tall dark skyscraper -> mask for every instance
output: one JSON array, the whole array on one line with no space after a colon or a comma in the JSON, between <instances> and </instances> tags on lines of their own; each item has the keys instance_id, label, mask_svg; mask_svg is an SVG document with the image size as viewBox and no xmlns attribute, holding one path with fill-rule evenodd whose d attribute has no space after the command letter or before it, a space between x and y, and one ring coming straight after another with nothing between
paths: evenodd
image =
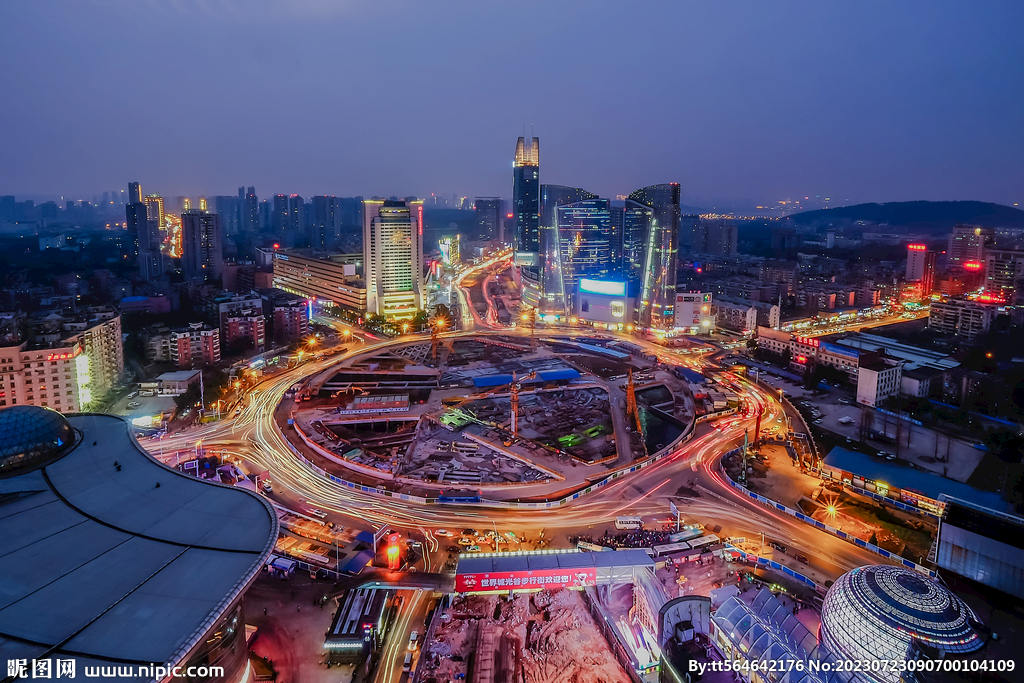
<instances>
[{"instance_id":1,"label":"tall dark skyscraper","mask_svg":"<svg viewBox=\"0 0 1024 683\"><path fill-rule=\"evenodd\" d=\"M160 229L163 216L163 199L156 194L143 198L140 183L133 182L128 184L128 195L125 209L129 238L129 248L138 265L141 279L149 281L159 277L163 271L163 260L161 251L162 239Z\"/></svg>"},{"instance_id":2,"label":"tall dark skyscraper","mask_svg":"<svg viewBox=\"0 0 1024 683\"><path fill-rule=\"evenodd\" d=\"M640 280L637 298L637 321L643 327L655 329L668 329L674 325L674 313L677 259L676 241L680 223L680 186L676 183L647 186L631 193L626 202L624 221L631 252L630 274Z\"/></svg>"},{"instance_id":3,"label":"tall dark skyscraper","mask_svg":"<svg viewBox=\"0 0 1024 683\"><path fill-rule=\"evenodd\" d=\"M213 203L214 210L220 217L221 226L224 233L229 235L238 233L240 230L240 220L242 201L238 196L214 196ZM205 208L200 204L200 209Z\"/></svg>"},{"instance_id":4,"label":"tall dark skyscraper","mask_svg":"<svg viewBox=\"0 0 1024 683\"><path fill-rule=\"evenodd\" d=\"M288 208L288 229L292 234L291 240L294 241L296 235L305 235L305 204L303 198L296 194L289 195Z\"/></svg>"},{"instance_id":5,"label":"tall dark skyscraper","mask_svg":"<svg viewBox=\"0 0 1024 683\"><path fill-rule=\"evenodd\" d=\"M475 202L477 239L482 241L497 240L502 238L501 198L495 197L476 197Z\"/></svg>"},{"instance_id":6,"label":"tall dark skyscraper","mask_svg":"<svg viewBox=\"0 0 1024 683\"><path fill-rule=\"evenodd\" d=\"M289 225L288 195L278 194L273 196L273 202L271 218L271 230L276 234L282 233Z\"/></svg>"},{"instance_id":7,"label":"tall dark skyscraper","mask_svg":"<svg viewBox=\"0 0 1024 683\"><path fill-rule=\"evenodd\" d=\"M210 280L223 277L223 257L220 218L217 214L201 210L189 210L182 213L182 265L187 277L201 278Z\"/></svg>"},{"instance_id":8,"label":"tall dark skyscraper","mask_svg":"<svg viewBox=\"0 0 1024 683\"><path fill-rule=\"evenodd\" d=\"M259 231L260 224L259 219L259 201L254 187L249 186L246 191L242 201L241 207L240 228L243 232L254 234Z\"/></svg>"},{"instance_id":9,"label":"tall dark skyscraper","mask_svg":"<svg viewBox=\"0 0 1024 683\"><path fill-rule=\"evenodd\" d=\"M539 138L532 137L528 139L520 137L517 142L513 167L513 189L512 208L515 224L514 247L522 281L523 303L539 309L541 303L540 240L539 226L540 208L539 157Z\"/></svg>"},{"instance_id":10,"label":"tall dark skyscraper","mask_svg":"<svg viewBox=\"0 0 1024 683\"><path fill-rule=\"evenodd\" d=\"M132 181L128 186L128 200L126 204L126 219L128 234L128 242L129 256L134 260L138 260L140 236L147 230L148 213L146 204L142 200L140 184Z\"/></svg>"},{"instance_id":11,"label":"tall dark skyscraper","mask_svg":"<svg viewBox=\"0 0 1024 683\"><path fill-rule=\"evenodd\" d=\"M340 224L340 213L337 206L337 199L333 196L313 196L309 205L311 212L310 221L310 246L319 249L326 249L333 246L338 241Z\"/></svg>"}]
</instances>

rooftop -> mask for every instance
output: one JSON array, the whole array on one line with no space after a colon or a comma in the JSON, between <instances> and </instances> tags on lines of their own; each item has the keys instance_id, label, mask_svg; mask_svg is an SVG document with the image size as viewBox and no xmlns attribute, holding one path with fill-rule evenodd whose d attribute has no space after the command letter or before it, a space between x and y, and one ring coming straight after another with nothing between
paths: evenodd
<instances>
[{"instance_id":1,"label":"rooftop","mask_svg":"<svg viewBox=\"0 0 1024 683\"><path fill-rule=\"evenodd\" d=\"M157 377L157 381L187 381L199 374L201 370L180 370L163 373Z\"/></svg>"},{"instance_id":2,"label":"rooftop","mask_svg":"<svg viewBox=\"0 0 1024 683\"><path fill-rule=\"evenodd\" d=\"M1002 512L1010 510L1012 506L997 493L980 490L966 484L929 472L882 461L862 453L836 447L825 456L824 463L828 466L858 475L870 480L884 482L893 487L919 492L937 501L942 493L988 508Z\"/></svg>"},{"instance_id":3,"label":"rooftop","mask_svg":"<svg viewBox=\"0 0 1024 683\"><path fill-rule=\"evenodd\" d=\"M0 562L0 649L10 657L33 658L45 652L78 658L79 666L116 663L180 662L260 571L272 549L277 533L276 515L261 498L245 491L201 481L162 466L143 452L130 435L126 420L108 415L72 415L66 420L83 435L80 443L66 455L45 466L0 480L0 538L5 539Z\"/></svg>"}]
</instances>

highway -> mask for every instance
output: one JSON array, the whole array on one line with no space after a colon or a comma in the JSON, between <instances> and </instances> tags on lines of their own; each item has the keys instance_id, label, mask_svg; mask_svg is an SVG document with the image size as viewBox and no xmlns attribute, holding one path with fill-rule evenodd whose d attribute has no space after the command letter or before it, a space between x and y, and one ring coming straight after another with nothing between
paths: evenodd
<instances>
[{"instance_id":1,"label":"highway","mask_svg":"<svg viewBox=\"0 0 1024 683\"><path fill-rule=\"evenodd\" d=\"M785 415L776 395L741 376L722 370L721 378L741 397L741 411L698 427L696 435L667 458L554 510L534 510L468 505L420 505L338 485L309 469L294 455L275 423L274 413L290 387L353 355L409 341L409 337L382 341L333 319L318 316L315 321L338 330L349 348L343 353L317 360L313 357L297 366L267 377L249 390L241 412L211 424L198 426L157 439L139 439L143 446L173 466L177 450L204 450L239 459L250 472L266 471L273 484L273 502L300 512L323 510L338 527L393 527L423 541L423 571L441 571L452 539L436 536L434 530L492 529L498 534L512 531L521 539L545 539L552 547L567 546L569 537L581 534L599 536L621 515L636 515L667 524L672 520L668 504L676 504L685 522L720 528L719 537L743 537L762 553L823 583L857 566L885 562L879 556L750 500L728 485L718 465L722 455L743 443L743 433L751 433L761 412L763 430L779 424L785 430ZM384 683L400 681L410 631L418 630L421 635L428 601L423 591L405 590L405 603L383 646L377 681ZM461 283L469 273L487 269L506 257L499 257L462 273L455 281L462 303L463 331L441 334L445 338L489 333L491 325L476 314ZM708 364L703 356L674 354L648 342L628 337L657 355L660 361L700 369ZM529 329L499 328L502 335L528 335ZM788 547L783 554L766 544L772 540ZM795 553L808 557L809 565L795 561Z\"/></svg>"}]
</instances>

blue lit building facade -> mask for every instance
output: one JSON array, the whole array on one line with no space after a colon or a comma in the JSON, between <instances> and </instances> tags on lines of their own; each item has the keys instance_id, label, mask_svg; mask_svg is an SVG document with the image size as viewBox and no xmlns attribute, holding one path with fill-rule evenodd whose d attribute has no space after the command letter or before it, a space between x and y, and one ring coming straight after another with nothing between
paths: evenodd
<instances>
[{"instance_id":1,"label":"blue lit building facade","mask_svg":"<svg viewBox=\"0 0 1024 683\"><path fill-rule=\"evenodd\" d=\"M539 229L540 211L539 154L539 138L532 137L528 140L521 136L517 142L513 168L513 188L512 207L514 222L514 239L515 259L520 272L524 305L539 307L541 287L540 269L540 234Z\"/></svg>"},{"instance_id":2,"label":"blue lit building facade","mask_svg":"<svg viewBox=\"0 0 1024 683\"><path fill-rule=\"evenodd\" d=\"M588 199L557 208L557 227L560 245L561 262L564 290L569 293L574 293L581 278L604 279L614 272L613 249L615 237L611 216L610 200L604 199Z\"/></svg>"}]
</instances>

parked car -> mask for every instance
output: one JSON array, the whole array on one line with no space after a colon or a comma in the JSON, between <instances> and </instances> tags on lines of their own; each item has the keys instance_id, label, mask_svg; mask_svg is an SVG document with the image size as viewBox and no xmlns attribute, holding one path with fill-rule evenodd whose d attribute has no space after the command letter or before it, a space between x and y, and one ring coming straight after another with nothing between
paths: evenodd
<instances>
[{"instance_id":1,"label":"parked car","mask_svg":"<svg viewBox=\"0 0 1024 683\"><path fill-rule=\"evenodd\" d=\"M138 402L130 402L127 404L128 408L132 408L132 409L140 407L141 404Z\"/></svg>"},{"instance_id":2,"label":"parked car","mask_svg":"<svg viewBox=\"0 0 1024 683\"><path fill-rule=\"evenodd\" d=\"M272 483L270 480L265 479L262 483L262 488L265 493L269 493L273 492Z\"/></svg>"},{"instance_id":3,"label":"parked car","mask_svg":"<svg viewBox=\"0 0 1024 683\"><path fill-rule=\"evenodd\" d=\"M476 545L471 545L465 549L469 552L480 552L481 550L480 546Z\"/></svg>"},{"instance_id":4,"label":"parked car","mask_svg":"<svg viewBox=\"0 0 1024 683\"><path fill-rule=\"evenodd\" d=\"M786 553L787 547L775 541L768 541L768 545L774 549L782 553Z\"/></svg>"},{"instance_id":5,"label":"parked car","mask_svg":"<svg viewBox=\"0 0 1024 683\"><path fill-rule=\"evenodd\" d=\"M477 535L477 531L475 529L471 529L467 528L462 531L462 536L473 537Z\"/></svg>"},{"instance_id":6,"label":"parked car","mask_svg":"<svg viewBox=\"0 0 1024 683\"><path fill-rule=\"evenodd\" d=\"M809 560L805 555L801 554L795 554L794 557L796 560L804 564L809 564Z\"/></svg>"},{"instance_id":7,"label":"parked car","mask_svg":"<svg viewBox=\"0 0 1024 683\"><path fill-rule=\"evenodd\" d=\"M466 546L473 545L474 540L468 537L462 537L457 541L460 546Z\"/></svg>"}]
</instances>

